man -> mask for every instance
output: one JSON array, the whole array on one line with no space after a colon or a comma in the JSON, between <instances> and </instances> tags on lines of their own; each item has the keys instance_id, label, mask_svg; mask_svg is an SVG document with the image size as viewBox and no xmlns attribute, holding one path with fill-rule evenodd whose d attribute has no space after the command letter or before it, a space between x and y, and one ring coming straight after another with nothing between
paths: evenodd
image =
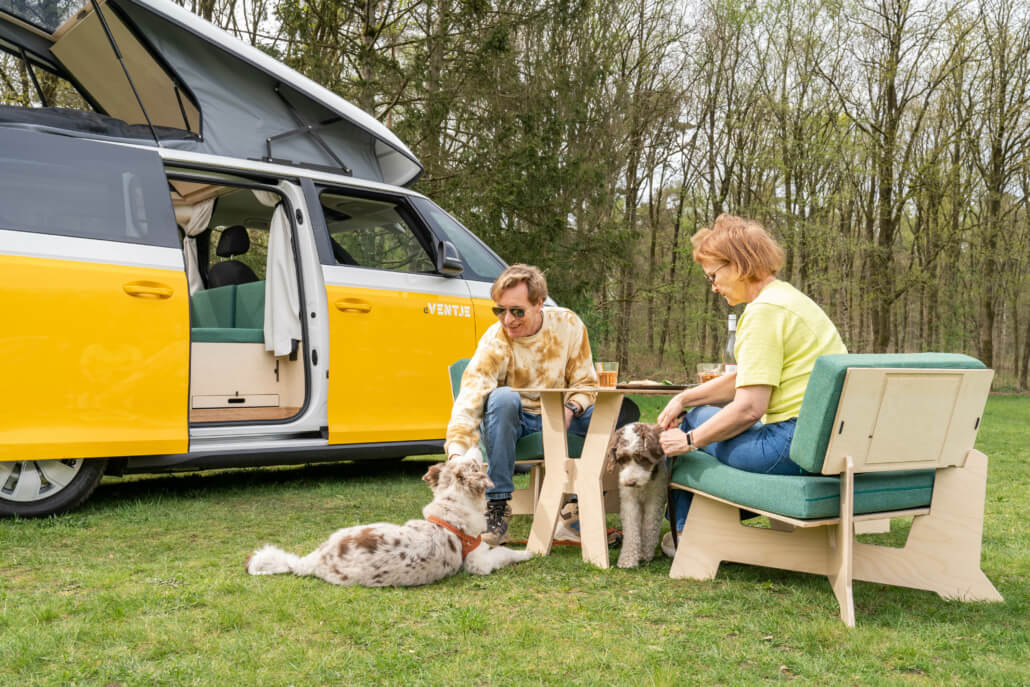
<instances>
[{"instance_id":1,"label":"man","mask_svg":"<svg viewBox=\"0 0 1030 687\"><path fill-rule=\"evenodd\" d=\"M461 390L455 402L446 434L445 450L449 458L461 455L480 440L480 425L487 455L488 475L495 486L487 491L487 531L482 538L492 546L508 542L516 442L522 437L541 430L539 394L520 394L512 388L596 387L598 382L594 367L586 328L576 314L566 308L544 307L547 291L546 279L537 267L516 263L507 268L493 284L490 295L497 305L493 309L499 320L484 333L462 379ZM565 423L567 431L585 436L592 412L595 394L578 392L570 395L565 402ZM557 535L559 539L578 537L561 523Z\"/></svg>"}]
</instances>

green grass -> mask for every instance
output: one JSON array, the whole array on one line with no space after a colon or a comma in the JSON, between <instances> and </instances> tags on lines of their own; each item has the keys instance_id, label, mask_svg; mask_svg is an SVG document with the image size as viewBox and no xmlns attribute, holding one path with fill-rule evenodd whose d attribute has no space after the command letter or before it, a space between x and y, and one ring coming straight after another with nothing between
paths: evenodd
<instances>
[{"instance_id":1,"label":"green grass","mask_svg":"<svg viewBox=\"0 0 1030 687\"><path fill-rule=\"evenodd\" d=\"M249 552L266 541L306 553L338 526L416 518L429 493L420 480L429 460L240 471L106 481L83 509L66 516L34 521L0 521L0 685L596 685L753 684L785 681L821 685L1030 685L1030 552L1027 520L1030 456L1026 442L1030 397L991 397L978 445L990 458L982 566L1006 600L1001 605L948 602L931 593L859 582L855 584L857 627L849 630L839 622L835 599L824 577L724 564L714 582L670 580L668 558L633 571L596 569L580 561L578 549L557 547L553 554L480 578L462 573L429 587L406 589L337 588L313 578L247 576L242 567ZM664 399L640 399L646 418L653 418ZM514 519L515 537L528 535L529 518ZM889 541L902 542L906 524L896 523Z\"/></svg>"}]
</instances>

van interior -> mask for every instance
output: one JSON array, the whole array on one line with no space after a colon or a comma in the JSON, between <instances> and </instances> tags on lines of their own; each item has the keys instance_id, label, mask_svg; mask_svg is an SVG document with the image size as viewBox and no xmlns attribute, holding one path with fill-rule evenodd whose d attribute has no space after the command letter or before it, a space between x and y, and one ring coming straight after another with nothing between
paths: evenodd
<instances>
[{"instance_id":1,"label":"van interior","mask_svg":"<svg viewBox=\"0 0 1030 687\"><path fill-rule=\"evenodd\" d=\"M266 345L266 294L271 224L280 198L276 193L244 187L171 179L172 199L184 246L190 292L191 353L190 362L189 423L281 422L298 414L305 403L306 387L301 341L294 340L291 352L278 355Z\"/></svg>"}]
</instances>

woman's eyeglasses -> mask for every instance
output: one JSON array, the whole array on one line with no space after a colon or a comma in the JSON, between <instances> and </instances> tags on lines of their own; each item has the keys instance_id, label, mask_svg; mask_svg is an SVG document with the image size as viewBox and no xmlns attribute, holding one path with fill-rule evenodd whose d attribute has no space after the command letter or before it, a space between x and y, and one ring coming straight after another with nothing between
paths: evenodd
<instances>
[{"instance_id":1,"label":"woman's eyeglasses","mask_svg":"<svg viewBox=\"0 0 1030 687\"><path fill-rule=\"evenodd\" d=\"M705 278L709 283L714 285L715 281L715 277L719 270L720 270L727 266L728 263L725 263L719 267L711 273L704 273Z\"/></svg>"},{"instance_id":2,"label":"woman's eyeglasses","mask_svg":"<svg viewBox=\"0 0 1030 687\"><path fill-rule=\"evenodd\" d=\"M506 308L504 307L496 306L492 308L492 313L500 319L504 316L505 312L510 312L513 317L517 319L521 319L525 316L526 312L525 308L515 307Z\"/></svg>"}]
</instances>

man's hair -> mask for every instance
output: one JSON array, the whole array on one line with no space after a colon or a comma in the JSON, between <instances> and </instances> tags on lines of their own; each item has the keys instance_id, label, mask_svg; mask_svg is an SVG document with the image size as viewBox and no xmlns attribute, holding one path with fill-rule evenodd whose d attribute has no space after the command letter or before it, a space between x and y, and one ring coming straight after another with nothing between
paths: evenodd
<instances>
[{"instance_id":1,"label":"man's hair","mask_svg":"<svg viewBox=\"0 0 1030 687\"><path fill-rule=\"evenodd\" d=\"M710 227L701 229L691 237L694 261L700 263L704 261L718 261L730 264L738 271L741 280L754 282L776 274L784 265L784 251L766 230L757 222L723 212Z\"/></svg>"},{"instance_id":2,"label":"man's hair","mask_svg":"<svg viewBox=\"0 0 1030 687\"><path fill-rule=\"evenodd\" d=\"M542 272L537 267L521 263L512 265L505 269L495 281L491 289L491 298L496 301L501 293L524 282L527 287L530 303L535 305L547 298L548 292L546 280Z\"/></svg>"}]
</instances>

